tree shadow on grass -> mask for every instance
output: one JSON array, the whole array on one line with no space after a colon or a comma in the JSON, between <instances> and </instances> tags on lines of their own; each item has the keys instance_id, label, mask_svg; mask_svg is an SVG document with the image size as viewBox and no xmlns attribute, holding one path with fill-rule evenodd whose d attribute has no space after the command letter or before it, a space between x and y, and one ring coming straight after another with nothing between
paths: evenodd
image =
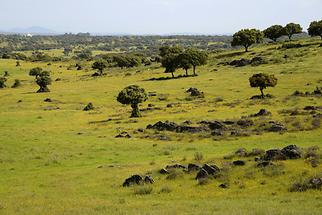
<instances>
[{"instance_id":1,"label":"tree shadow on grass","mask_svg":"<svg viewBox=\"0 0 322 215\"><path fill-rule=\"evenodd\" d=\"M185 75L181 75L174 77L166 77L154 78L143 80L146 81L160 81L171 80L184 78L197 77L198 75L196 74L194 75L187 75L189 76Z\"/></svg>"}]
</instances>

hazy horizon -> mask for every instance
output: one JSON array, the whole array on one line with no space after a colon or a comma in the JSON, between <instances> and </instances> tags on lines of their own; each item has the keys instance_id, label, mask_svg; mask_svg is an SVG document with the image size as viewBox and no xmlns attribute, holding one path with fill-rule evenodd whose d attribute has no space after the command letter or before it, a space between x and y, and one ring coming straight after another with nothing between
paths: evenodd
<instances>
[{"instance_id":1,"label":"hazy horizon","mask_svg":"<svg viewBox=\"0 0 322 215\"><path fill-rule=\"evenodd\" d=\"M0 14L0 18L7 21L0 24L0 30L7 31L19 28L28 28L32 26L38 26L49 29L58 33L67 33L88 32L98 34L178 34L186 33L201 34L230 34L242 28L254 28L263 29L274 24L279 24L284 25L290 22L300 23L303 27L305 31L311 21L322 19L321 11L322 9L322 0L275 0L257 3L259 2L255 0L247 0L243 1L231 0L220 1L214 0L139 0L135 1L125 0L93 0L89 2L85 0L71 0L67 1L59 0L52 1L34 0L9 0L2 2L2 10Z\"/></svg>"}]
</instances>

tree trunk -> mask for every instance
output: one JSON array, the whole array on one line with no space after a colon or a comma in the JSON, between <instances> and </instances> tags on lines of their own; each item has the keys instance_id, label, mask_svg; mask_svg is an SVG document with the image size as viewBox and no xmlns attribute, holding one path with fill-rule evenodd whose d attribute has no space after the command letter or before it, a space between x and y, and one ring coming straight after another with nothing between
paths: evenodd
<instances>
[{"instance_id":1,"label":"tree trunk","mask_svg":"<svg viewBox=\"0 0 322 215\"><path fill-rule=\"evenodd\" d=\"M261 93L261 97L264 98L264 95L263 88L260 88Z\"/></svg>"},{"instance_id":2,"label":"tree trunk","mask_svg":"<svg viewBox=\"0 0 322 215\"><path fill-rule=\"evenodd\" d=\"M248 52L248 46L245 46L245 52Z\"/></svg>"},{"instance_id":3,"label":"tree trunk","mask_svg":"<svg viewBox=\"0 0 322 215\"><path fill-rule=\"evenodd\" d=\"M46 86L40 86L40 88L37 92L37 93L50 92L49 88Z\"/></svg>"},{"instance_id":4,"label":"tree trunk","mask_svg":"<svg viewBox=\"0 0 322 215\"><path fill-rule=\"evenodd\" d=\"M174 74L175 73L171 72L172 76L172 78L174 78Z\"/></svg>"},{"instance_id":5,"label":"tree trunk","mask_svg":"<svg viewBox=\"0 0 322 215\"><path fill-rule=\"evenodd\" d=\"M291 39L292 41L292 35L288 35L290 41Z\"/></svg>"},{"instance_id":6,"label":"tree trunk","mask_svg":"<svg viewBox=\"0 0 322 215\"><path fill-rule=\"evenodd\" d=\"M141 115L138 104L133 104L131 105L132 109L131 118L136 118L141 117Z\"/></svg>"},{"instance_id":7,"label":"tree trunk","mask_svg":"<svg viewBox=\"0 0 322 215\"><path fill-rule=\"evenodd\" d=\"M188 69L185 69L186 75L187 77L188 75Z\"/></svg>"},{"instance_id":8,"label":"tree trunk","mask_svg":"<svg viewBox=\"0 0 322 215\"><path fill-rule=\"evenodd\" d=\"M99 70L100 76L104 75L103 74L103 70Z\"/></svg>"},{"instance_id":9,"label":"tree trunk","mask_svg":"<svg viewBox=\"0 0 322 215\"><path fill-rule=\"evenodd\" d=\"M193 66L193 73L195 77L196 74L195 69L196 71L196 66Z\"/></svg>"}]
</instances>

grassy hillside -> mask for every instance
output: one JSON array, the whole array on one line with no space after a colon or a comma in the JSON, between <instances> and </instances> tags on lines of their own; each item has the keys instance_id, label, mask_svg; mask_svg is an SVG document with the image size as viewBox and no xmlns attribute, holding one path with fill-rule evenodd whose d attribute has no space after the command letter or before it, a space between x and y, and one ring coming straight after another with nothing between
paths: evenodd
<instances>
[{"instance_id":1,"label":"grassy hillside","mask_svg":"<svg viewBox=\"0 0 322 215\"><path fill-rule=\"evenodd\" d=\"M249 53L243 53L239 50L211 54L208 65L197 69L198 76L164 81L147 81L151 78L167 76L158 65L129 69L109 69L105 77L91 78L92 71L67 70L68 66L75 62L53 62L49 65L42 63L21 62L21 66L17 68L14 60L0 60L0 71L9 71L7 86L12 86L14 79L22 79L22 86L15 89L10 88L0 89L0 133L1 137L0 154L0 214L185 214L321 214L322 208L321 190L311 190L304 192L289 192L289 188L295 181L322 173L321 164L314 168L303 159L282 161L277 162L281 169L273 169L263 170L256 167L253 158L244 158L247 165L230 169L227 174L204 185L200 185L194 180L195 174L179 174L178 178L170 180L157 172L167 164L210 163L223 167L231 161L223 158L241 148L249 150L256 148L266 149L282 148L293 143L301 147L321 146L322 130L320 126L312 127L312 116L308 114L289 115L289 111L302 110L307 106L322 106L321 96L290 96L297 90L304 92L311 92L322 85L322 48L318 39L301 40L302 48L281 49L281 44L252 47ZM259 135L239 136L231 136L220 138L205 135L145 130L147 125L167 120L179 123L189 120L194 124L202 120L233 120L256 113L263 107L273 113L270 119L284 123L288 131L281 133L265 132ZM142 112L143 117L138 119L130 119L130 107L122 105L115 100L118 92L130 84L136 84L156 94L139 107L145 110L151 103L154 108ZM249 87L248 77L259 72L274 74L278 79L277 87L265 90L274 98L261 100L250 100L251 96L259 94L259 90ZM51 71L52 80L60 79L49 86L51 93L36 94L38 87L28 73L30 69L39 66ZM151 174L156 182L150 186L122 188L123 181L132 174ZM262 56L268 63L257 66L234 67L222 64L241 58L250 59L258 55ZM191 87L195 87L204 92L205 98L192 98L184 91ZM95 110L86 112L82 109L90 102L94 103ZM133 138L114 138L123 131L128 132ZM217 186L224 182L231 184L227 190ZM196 153L203 154L203 160L195 161ZM168 140L159 140L160 134ZM52 102L43 102L47 98L51 98ZM140 128L144 129L144 133L136 131ZM91 62L84 62L89 68ZM185 73L179 70L176 75ZM146 195L139 194L152 191Z\"/></svg>"}]
</instances>

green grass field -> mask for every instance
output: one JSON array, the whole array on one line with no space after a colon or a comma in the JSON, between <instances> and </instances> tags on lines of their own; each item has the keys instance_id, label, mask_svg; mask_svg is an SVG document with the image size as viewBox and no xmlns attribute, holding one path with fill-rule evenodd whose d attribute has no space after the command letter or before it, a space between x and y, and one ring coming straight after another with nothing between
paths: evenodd
<instances>
[{"instance_id":1,"label":"green grass field","mask_svg":"<svg viewBox=\"0 0 322 215\"><path fill-rule=\"evenodd\" d=\"M208 65L197 68L198 77L194 77L162 81L146 81L153 77L171 76L163 73L164 69L154 66L129 69L112 69L106 71L107 76L96 78L89 77L94 71L85 71L67 70L68 66L74 62L54 62L50 65L42 63L21 62L21 67L16 67L16 60L0 60L0 71L9 71L7 86L11 86L15 79L22 79L22 87L14 89L10 88L0 89L1 104L0 109L0 214L78 214L278 214L322 214L322 193L318 190L311 190L304 192L289 192L288 188L299 178L312 176L322 173L321 164L313 169L304 159L278 162L284 167L284 174L268 175L255 167L252 161L247 162L247 166L234 168L224 180L230 182L229 189L218 188L222 180L212 180L209 184L201 185L194 179L195 175L186 174L176 180L168 180L157 172L166 165L174 163L187 164L194 161L195 152L203 153L202 163L214 163L221 167L227 162L222 157L243 147L247 149L258 148L267 149L284 147L293 143L301 147L321 146L322 136L322 129L305 129L301 131L289 131L282 134L272 133L215 140L211 138L202 138L197 135L163 132L172 139L168 141L146 138L135 132L138 128L143 128L160 120L167 120L180 123L186 120L194 121L234 119L255 113L262 107L272 112L272 119L284 122L286 118L279 113L283 110L302 109L307 105L322 106L321 97L290 97L295 90L311 91L322 84L322 50L319 39L307 39L300 42L308 46L292 49L278 49L281 45L264 45L251 48L249 53L238 54L241 50L211 54ZM118 92L130 84L136 84L144 88L149 92L156 92L158 96L150 98L139 107L146 108L150 103L161 109L142 112L143 117L135 120L129 118L131 110L129 106L123 106L115 100ZM278 78L277 86L264 91L275 96L271 99L259 100L249 100L251 96L259 94L259 90L249 87L248 78L255 73L262 72L273 74ZM122 188L122 184L125 179L133 174L145 174L151 173L155 181L150 194L144 195L136 194L141 187ZM28 73L30 68L40 66L51 71L52 80L60 78L49 86L51 93L36 94L38 87ZM217 63L243 58L251 58L257 55L265 57L270 63L258 66L235 67L219 65ZM185 90L193 86L204 92L206 98L191 100ZM304 128L311 126L307 115L300 115L295 118ZM122 131L126 131L133 137L129 139L119 139L113 138ZM96 109L89 112L81 111L91 101ZM43 101L48 97L54 101L49 104ZM170 103L178 103L172 108L165 107ZM223 102L215 102L218 97L222 98ZM176 75L185 73L178 70ZM57 50L52 55L58 55Z\"/></svg>"}]
</instances>

